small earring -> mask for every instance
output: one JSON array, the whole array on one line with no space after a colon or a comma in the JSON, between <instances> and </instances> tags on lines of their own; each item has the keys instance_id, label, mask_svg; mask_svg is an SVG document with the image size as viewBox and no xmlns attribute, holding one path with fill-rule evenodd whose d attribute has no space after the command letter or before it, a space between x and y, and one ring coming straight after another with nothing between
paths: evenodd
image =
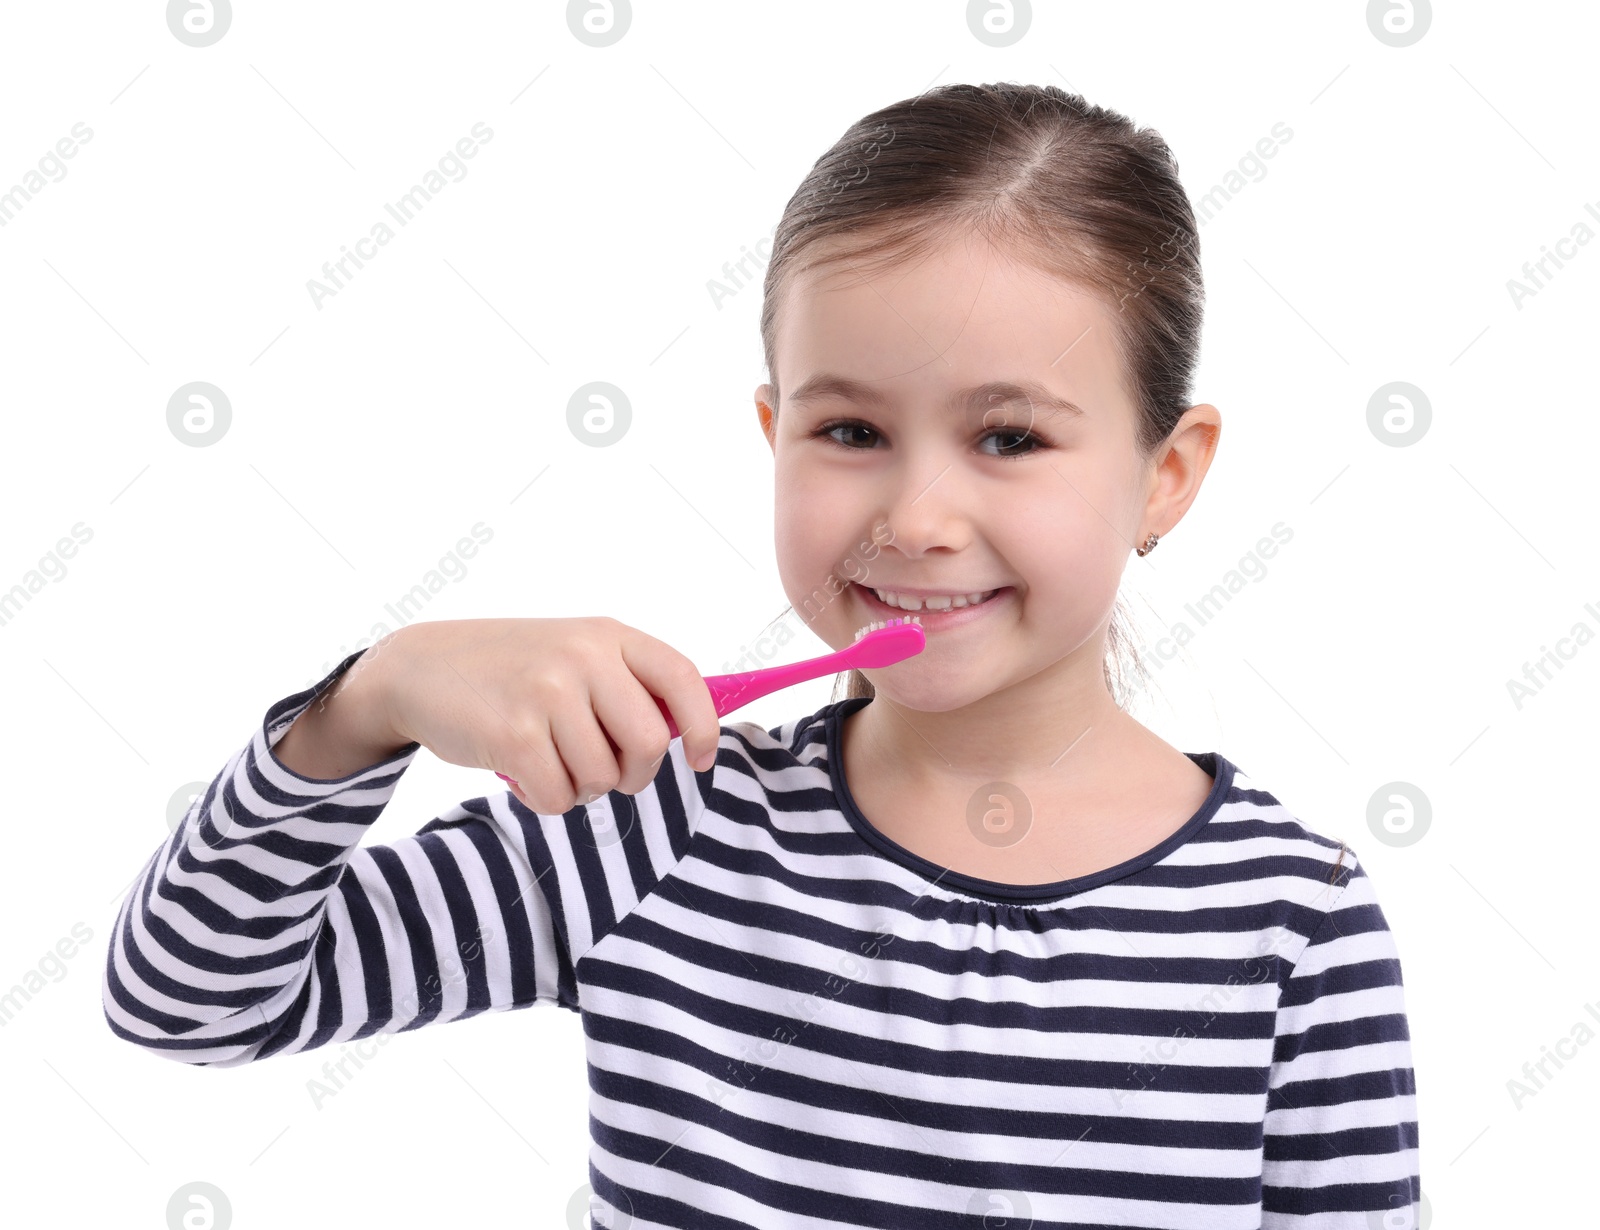
<instances>
[{"instance_id":1,"label":"small earring","mask_svg":"<svg viewBox=\"0 0 1600 1230\"><path fill-rule=\"evenodd\" d=\"M1143 546L1136 548L1136 553L1141 557L1146 555L1155 548L1159 540L1159 536L1154 533L1150 533L1145 541Z\"/></svg>"}]
</instances>

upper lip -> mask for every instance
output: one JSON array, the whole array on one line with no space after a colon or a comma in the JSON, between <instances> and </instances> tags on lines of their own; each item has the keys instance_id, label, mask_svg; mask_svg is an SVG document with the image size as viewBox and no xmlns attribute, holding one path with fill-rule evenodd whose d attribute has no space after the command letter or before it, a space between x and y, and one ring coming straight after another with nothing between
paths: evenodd
<instances>
[{"instance_id":1,"label":"upper lip","mask_svg":"<svg viewBox=\"0 0 1600 1230\"><path fill-rule=\"evenodd\" d=\"M924 598L931 596L949 596L985 593L1004 588L1004 586L964 588L922 588L888 584L876 584L868 587L903 595Z\"/></svg>"}]
</instances>

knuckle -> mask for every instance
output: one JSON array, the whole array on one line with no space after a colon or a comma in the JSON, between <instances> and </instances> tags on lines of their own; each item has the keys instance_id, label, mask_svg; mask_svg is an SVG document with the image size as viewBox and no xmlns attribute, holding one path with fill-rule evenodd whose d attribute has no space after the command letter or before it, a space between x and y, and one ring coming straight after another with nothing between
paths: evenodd
<instances>
[{"instance_id":1,"label":"knuckle","mask_svg":"<svg viewBox=\"0 0 1600 1230\"><path fill-rule=\"evenodd\" d=\"M582 662L586 670L592 671L617 658L616 637L606 635L605 629L594 629L577 638L572 648L572 652L578 661Z\"/></svg>"},{"instance_id":2,"label":"knuckle","mask_svg":"<svg viewBox=\"0 0 1600 1230\"><path fill-rule=\"evenodd\" d=\"M546 702L565 700L576 691L570 678L565 672L550 668L541 668L533 673L528 682L529 692L538 696Z\"/></svg>"},{"instance_id":3,"label":"knuckle","mask_svg":"<svg viewBox=\"0 0 1600 1230\"><path fill-rule=\"evenodd\" d=\"M609 640L614 640L620 624L615 618L604 615L584 617L580 622L584 639L591 645L597 647Z\"/></svg>"}]
</instances>

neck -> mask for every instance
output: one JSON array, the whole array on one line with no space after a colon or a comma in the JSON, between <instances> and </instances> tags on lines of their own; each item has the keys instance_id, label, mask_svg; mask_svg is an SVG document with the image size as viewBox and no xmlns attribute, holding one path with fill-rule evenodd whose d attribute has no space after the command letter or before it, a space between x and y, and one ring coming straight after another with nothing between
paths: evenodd
<instances>
[{"instance_id":1,"label":"neck","mask_svg":"<svg viewBox=\"0 0 1600 1230\"><path fill-rule=\"evenodd\" d=\"M845 720L852 744L873 769L903 788L921 793L961 792L987 781L1004 780L1023 788L1068 791L1103 780L1111 761L1139 741L1144 728L1115 704L1097 667L1095 677L1065 681L1048 671L958 709L939 712L917 711L879 694Z\"/></svg>"}]
</instances>

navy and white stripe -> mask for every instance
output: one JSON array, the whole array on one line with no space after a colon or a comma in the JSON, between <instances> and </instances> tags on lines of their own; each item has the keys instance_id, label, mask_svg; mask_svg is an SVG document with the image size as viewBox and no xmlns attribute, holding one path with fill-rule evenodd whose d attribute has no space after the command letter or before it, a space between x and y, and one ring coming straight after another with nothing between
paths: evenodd
<instances>
[{"instance_id":1,"label":"navy and white stripe","mask_svg":"<svg viewBox=\"0 0 1600 1230\"><path fill-rule=\"evenodd\" d=\"M1365 1230L1420 1200L1414 1086L1398 956L1369 879L1349 849L1309 830L1218 753L1190 754L1216 781L1207 803L1178 833L1147 854L1086 878L1042 887L1003 886L937 867L879 834L858 812L838 771L839 719L868 701L848 699L769 731L750 723L724 724L716 766L697 775L675 740L653 783L635 797L613 792L563 815L536 815L506 792L461 802L400 842L360 845L419 746L334 782L296 775L270 752L292 721L359 658L355 653L312 688L278 701L147 866L117 917L103 982L104 1015L117 1036L182 1063L226 1067L366 1036L547 1002L583 1013L590 1080L591 1185L614 1223L636 1227L1017 1227Z\"/></svg>"}]
</instances>

